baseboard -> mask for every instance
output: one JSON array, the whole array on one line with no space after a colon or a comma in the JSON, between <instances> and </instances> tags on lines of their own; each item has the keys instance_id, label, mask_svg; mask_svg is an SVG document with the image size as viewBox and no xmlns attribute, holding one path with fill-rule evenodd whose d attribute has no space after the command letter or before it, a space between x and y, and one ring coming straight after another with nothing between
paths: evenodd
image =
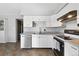
<instances>
[{"instance_id":1,"label":"baseboard","mask_svg":"<svg viewBox=\"0 0 79 59\"><path fill-rule=\"evenodd\" d=\"M6 42L11 42L15 43L17 41L8 41Z\"/></svg>"},{"instance_id":2,"label":"baseboard","mask_svg":"<svg viewBox=\"0 0 79 59\"><path fill-rule=\"evenodd\" d=\"M0 42L1 43L7 43L5 42Z\"/></svg>"},{"instance_id":3,"label":"baseboard","mask_svg":"<svg viewBox=\"0 0 79 59\"><path fill-rule=\"evenodd\" d=\"M0 43L5 43L9 42L16 43L16 41L1 41Z\"/></svg>"}]
</instances>

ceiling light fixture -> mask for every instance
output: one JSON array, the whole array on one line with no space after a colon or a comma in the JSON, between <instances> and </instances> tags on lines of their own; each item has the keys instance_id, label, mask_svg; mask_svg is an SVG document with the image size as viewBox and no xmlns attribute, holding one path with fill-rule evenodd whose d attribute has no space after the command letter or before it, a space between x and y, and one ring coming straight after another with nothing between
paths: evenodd
<instances>
[{"instance_id":1,"label":"ceiling light fixture","mask_svg":"<svg viewBox=\"0 0 79 59\"><path fill-rule=\"evenodd\" d=\"M60 22L64 19L60 19L59 22Z\"/></svg>"},{"instance_id":2,"label":"ceiling light fixture","mask_svg":"<svg viewBox=\"0 0 79 59\"><path fill-rule=\"evenodd\" d=\"M68 18L70 18L74 15L68 15L67 19Z\"/></svg>"}]
</instances>

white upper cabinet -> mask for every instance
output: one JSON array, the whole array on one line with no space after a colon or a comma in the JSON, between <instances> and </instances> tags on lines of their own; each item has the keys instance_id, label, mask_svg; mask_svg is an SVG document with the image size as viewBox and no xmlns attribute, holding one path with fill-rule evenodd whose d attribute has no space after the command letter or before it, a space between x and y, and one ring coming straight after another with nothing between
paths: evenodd
<instances>
[{"instance_id":1,"label":"white upper cabinet","mask_svg":"<svg viewBox=\"0 0 79 59\"><path fill-rule=\"evenodd\" d=\"M58 27L62 25L62 24L55 19L55 17L51 18L50 16L24 16L23 21L23 26L26 27L32 27L33 25L33 21L38 22L37 25L40 27Z\"/></svg>"},{"instance_id":2,"label":"white upper cabinet","mask_svg":"<svg viewBox=\"0 0 79 59\"><path fill-rule=\"evenodd\" d=\"M62 26L62 23L58 21L57 20L57 15L53 15L52 17L51 15L51 21L49 23L50 27L58 27Z\"/></svg>"},{"instance_id":3,"label":"white upper cabinet","mask_svg":"<svg viewBox=\"0 0 79 59\"><path fill-rule=\"evenodd\" d=\"M29 17L24 16L23 21L23 26L26 27L32 27L32 17L28 16Z\"/></svg>"},{"instance_id":4,"label":"white upper cabinet","mask_svg":"<svg viewBox=\"0 0 79 59\"><path fill-rule=\"evenodd\" d=\"M50 16L24 16L23 21L23 26L26 27L32 27L33 25L33 21L40 21L40 24L38 24L40 28L41 27L46 27L46 22L50 20ZM50 23L49 22L49 24L50 24Z\"/></svg>"},{"instance_id":5,"label":"white upper cabinet","mask_svg":"<svg viewBox=\"0 0 79 59\"><path fill-rule=\"evenodd\" d=\"M62 23L57 21L55 22L54 22L51 24L53 28L54 27L58 27L62 26Z\"/></svg>"}]
</instances>

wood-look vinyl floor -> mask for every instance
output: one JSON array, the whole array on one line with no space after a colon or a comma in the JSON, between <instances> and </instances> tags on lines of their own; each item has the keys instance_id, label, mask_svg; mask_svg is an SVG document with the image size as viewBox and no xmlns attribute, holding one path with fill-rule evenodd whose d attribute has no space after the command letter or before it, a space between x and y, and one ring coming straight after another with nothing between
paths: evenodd
<instances>
[{"instance_id":1,"label":"wood-look vinyl floor","mask_svg":"<svg viewBox=\"0 0 79 59\"><path fill-rule=\"evenodd\" d=\"M55 56L53 50L51 49L37 48L26 49L22 49L21 50L20 45L17 41L17 43L0 43L0 56Z\"/></svg>"}]
</instances>

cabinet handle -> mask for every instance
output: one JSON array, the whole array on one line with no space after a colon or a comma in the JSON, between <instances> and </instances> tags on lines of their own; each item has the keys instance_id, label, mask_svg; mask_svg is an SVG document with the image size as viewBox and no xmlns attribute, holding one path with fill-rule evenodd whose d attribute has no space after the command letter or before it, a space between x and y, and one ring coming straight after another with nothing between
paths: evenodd
<instances>
[{"instance_id":1,"label":"cabinet handle","mask_svg":"<svg viewBox=\"0 0 79 59\"><path fill-rule=\"evenodd\" d=\"M78 50L77 49L71 46L71 48L73 48L74 50Z\"/></svg>"}]
</instances>

